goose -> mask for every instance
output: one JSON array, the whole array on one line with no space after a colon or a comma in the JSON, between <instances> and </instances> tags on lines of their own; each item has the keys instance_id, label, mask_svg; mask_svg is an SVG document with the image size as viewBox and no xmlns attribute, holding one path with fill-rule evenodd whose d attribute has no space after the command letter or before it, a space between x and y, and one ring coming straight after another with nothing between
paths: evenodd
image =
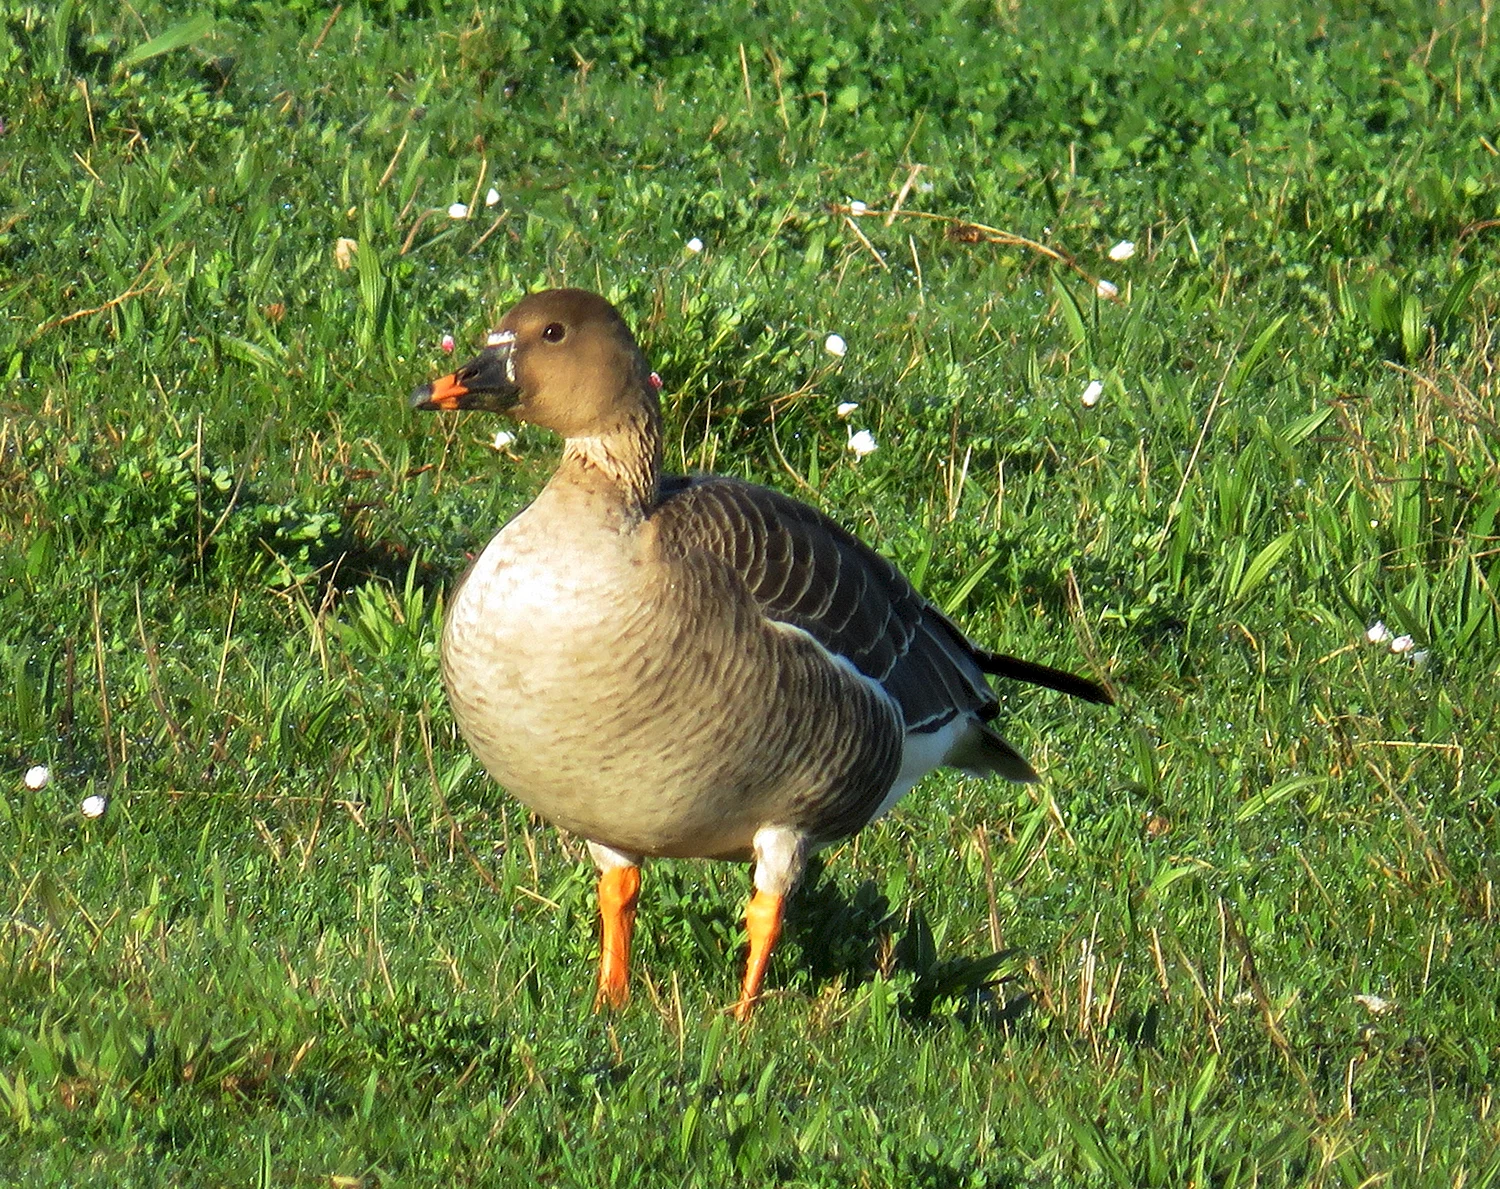
<instances>
[{"instance_id":1,"label":"goose","mask_svg":"<svg viewBox=\"0 0 1500 1189\"><path fill-rule=\"evenodd\" d=\"M757 1002L786 907L812 853L881 817L928 772L943 765L1020 782L1036 780L1034 769L990 724L999 707L989 676L1039 685L1095 703L1112 703L1112 695L1095 681L980 647L915 590L895 566L823 513L780 492L729 476L664 476L658 385L622 315L602 296L575 288L526 295L486 337L476 358L413 392L413 409L494 411L560 435L562 458L542 492L491 539L451 593L440 646L443 681L457 728L495 782L550 823L584 839L597 870L601 941L595 1009L622 1007L629 994L629 954L645 857L753 860L753 892L745 913L749 953L734 1015L747 1021Z\"/></svg>"}]
</instances>

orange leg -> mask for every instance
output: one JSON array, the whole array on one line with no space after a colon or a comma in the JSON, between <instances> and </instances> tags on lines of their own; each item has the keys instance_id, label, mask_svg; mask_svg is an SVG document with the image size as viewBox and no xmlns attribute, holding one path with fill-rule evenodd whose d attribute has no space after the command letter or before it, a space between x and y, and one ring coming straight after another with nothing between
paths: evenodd
<instances>
[{"instance_id":1,"label":"orange leg","mask_svg":"<svg viewBox=\"0 0 1500 1189\"><path fill-rule=\"evenodd\" d=\"M637 866L610 867L599 873L598 897L602 926L602 936L596 1011L605 1007L617 1009L623 1007L628 999L629 954L635 919L640 882L640 870Z\"/></svg>"},{"instance_id":2,"label":"orange leg","mask_svg":"<svg viewBox=\"0 0 1500 1189\"><path fill-rule=\"evenodd\" d=\"M734 1010L735 1018L743 1023L750 1018L759 995L770 954L781 932L785 897L757 889L746 909L746 926L749 943L749 954L740 998Z\"/></svg>"}]
</instances>

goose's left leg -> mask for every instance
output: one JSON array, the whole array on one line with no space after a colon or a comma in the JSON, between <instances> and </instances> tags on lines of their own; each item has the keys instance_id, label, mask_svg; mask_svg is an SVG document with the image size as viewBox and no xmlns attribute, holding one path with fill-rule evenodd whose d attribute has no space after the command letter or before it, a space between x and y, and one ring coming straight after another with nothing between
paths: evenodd
<instances>
[{"instance_id":1,"label":"goose's left leg","mask_svg":"<svg viewBox=\"0 0 1500 1189\"><path fill-rule=\"evenodd\" d=\"M633 934L640 881L640 856L617 851L609 847L590 841L587 846L599 872L598 897L601 920L601 949L595 1010L622 1008L628 1000L629 953Z\"/></svg>"}]
</instances>

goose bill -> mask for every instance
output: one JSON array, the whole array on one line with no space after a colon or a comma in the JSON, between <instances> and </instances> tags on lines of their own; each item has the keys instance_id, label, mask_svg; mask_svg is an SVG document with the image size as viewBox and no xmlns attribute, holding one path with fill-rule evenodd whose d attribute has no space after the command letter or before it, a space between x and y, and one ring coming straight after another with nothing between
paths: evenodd
<instances>
[{"instance_id":1,"label":"goose bill","mask_svg":"<svg viewBox=\"0 0 1500 1189\"><path fill-rule=\"evenodd\" d=\"M411 397L411 407L420 410L476 410L504 413L514 408L521 393L512 378L513 371L508 344L502 347L487 349L455 371L418 388Z\"/></svg>"}]
</instances>

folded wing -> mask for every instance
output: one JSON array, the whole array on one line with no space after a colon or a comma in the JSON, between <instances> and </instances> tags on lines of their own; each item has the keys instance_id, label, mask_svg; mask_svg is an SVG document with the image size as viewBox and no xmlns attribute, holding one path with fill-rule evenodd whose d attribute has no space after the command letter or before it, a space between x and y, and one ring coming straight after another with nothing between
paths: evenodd
<instances>
[{"instance_id":1,"label":"folded wing","mask_svg":"<svg viewBox=\"0 0 1500 1189\"><path fill-rule=\"evenodd\" d=\"M774 491L739 480L717 476L663 479L661 502L653 515L664 542L676 550L702 550L722 560L739 576L767 618L799 629L884 689L900 708L908 733L935 733L961 714L985 722L995 716L998 702L985 674L991 673L1040 684L1095 701L1112 700L1101 688L1083 678L978 648L945 616L917 592L895 566L817 510Z\"/></svg>"}]
</instances>

